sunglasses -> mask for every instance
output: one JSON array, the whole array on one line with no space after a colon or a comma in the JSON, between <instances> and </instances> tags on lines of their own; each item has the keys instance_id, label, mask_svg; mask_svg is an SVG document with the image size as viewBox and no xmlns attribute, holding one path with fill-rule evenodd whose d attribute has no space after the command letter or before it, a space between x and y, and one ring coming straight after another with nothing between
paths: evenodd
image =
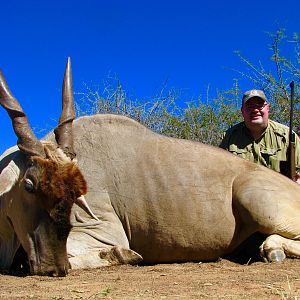
<instances>
[{"instance_id":1,"label":"sunglasses","mask_svg":"<svg viewBox=\"0 0 300 300\"><path fill-rule=\"evenodd\" d=\"M251 111L257 109L261 111L262 110L269 104L265 102L266 103L260 104L253 104L245 105L245 109L248 111Z\"/></svg>"}]
</instances>

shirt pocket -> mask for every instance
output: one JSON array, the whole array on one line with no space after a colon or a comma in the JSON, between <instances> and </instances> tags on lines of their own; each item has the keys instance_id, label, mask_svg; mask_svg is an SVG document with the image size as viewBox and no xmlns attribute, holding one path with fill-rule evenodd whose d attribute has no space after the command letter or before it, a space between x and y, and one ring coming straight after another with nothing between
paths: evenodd
<instances>
[{"instance_id":1,"label":"shirt pocket","mask_svg":"<svg viewBox=\"0 0 300 300\"><path fill-rule=\"evenodd\" d=\"M249 152L247 149L241 149L239 148L235 145L230 145L228 151L235 155L236 155L245 159L246 159L250 160L251 156L250 150Z\"/></svg>"},{"instance_id":2,"label":"shirt pocket","mask_svg":"<svg viewBox=\"0 0 300 300\"><path fill-rule=\"evenodd\" d=\"M260 149L261 155L264 156L268 157L272 157L276 156L279 151L281 151L281 149L277 149L263 148L264 149Z\"/></svg>"},{"instance_id":3,"label":"shirt pocket","mask_svg":"<svg viewBox=\"0 0 300 300\"><path fill-rule=\"evenodd\" d=\"M261 155L265 161L268 167L278 172L280 172L282 167L281 160L282 162L282 158L280 154L282 150L283 149L277 148L279 149L268 148L264 148L260 150Z\"/></svg>"}]
</instances>

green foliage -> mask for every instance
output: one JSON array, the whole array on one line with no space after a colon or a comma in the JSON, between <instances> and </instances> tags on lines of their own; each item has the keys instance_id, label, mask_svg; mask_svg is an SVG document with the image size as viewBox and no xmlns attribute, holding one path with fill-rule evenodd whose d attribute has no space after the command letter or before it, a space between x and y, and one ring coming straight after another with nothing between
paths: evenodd
<instances>
[{"instance_id":1,"label":"green foliage","mask_svg":"<svg viewBox=\"0 0 300 300\"><path fill-rule=\"evenodd\" d=\"M176 103L180 96L180 92L174 89L168 89L164 85L159 94L148 101L132 99L127 94L118 80L114 80L107 83L104 94L100 95L98 91L86 87L87 91L79 94L81 98L76 104L77 116L99 113L109 113L125 115L136 120L152 130L158 133L173 137L199 141L210 144L217 145L220 143L223 132L230 126L240 120L240 112L238 103L239 93L237 81L234 88L224 92L217 92L217 97L211 100L207 99L206 104L200 99L187 101L184 106L178 106Z\"/></svg>"},{"instance_id":2,"label":"green foliage","mask_svg":"<svg viewBox=\"0 0 300 300\"><path fill-rule=\"evenodd\" d=\"M239 121L240 121L240 112L236 95L236 90L232 89L225 92L218 92L217 97L206 103L203 103L200 99L196 101L191 101L187 103L187 107L181 108L179 116L169 115L171 114L166 115L166 119L167 121L161 132L161 133L169 136L200 141L207 144L218 145L220 142L224 131L231 126Z\"/></svg>"},{"instance_id":3,"label":"green foliage","mask_svg":"<svg viewBox=\"0 0 300 300\"><path fill-rule=\"evenodd\" d=\"M86 91L78 94L81 98L76 106L78 115L101 113L108 113L121 114L132 118L143 124L154 131L168 136L194 140L214 145L219 145L223 134L228 128L241 120L240 110L241 96L242 92L239 86L239 82L236 78L232 87L225 91L216 91L216 96L212 98L207 97L204 102L201 96L197 99L182 99L180 91L173 89L168 89L165 82L159 93L150 100L137 100L128 95L118 79L110 78L104 85L104 92L99 93L99 88L91 88L86 85ZM298 35L294 33L290 39L286 37L284 29L280 29L274 34L269 34L271 41L270 47L271 53L269 70L260 62L256 64L244 57L241 53L237 52L238 57L245 66L245 70L237 71L242 77L246 78L251 82L249 89L253 87L264 90L271 104L271 118L288 126L290 113L289 84L293 79L296 84L295 95L299 95L300 83L300 48ZM300 125L299 98L296 97L296 108L294 114L294 130L299 133ZM285 53L295 53L294 58L287 58ZM185 105L178 106L178 100Z\"/></svg>"}]
</instances>

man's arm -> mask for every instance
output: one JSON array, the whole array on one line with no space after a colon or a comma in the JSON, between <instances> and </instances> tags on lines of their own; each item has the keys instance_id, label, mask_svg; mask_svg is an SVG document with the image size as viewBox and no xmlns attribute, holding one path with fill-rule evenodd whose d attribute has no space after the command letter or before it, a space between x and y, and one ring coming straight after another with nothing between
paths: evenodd
<instances>
[{"instance_id":1,"label":"man's arm","mask_svg":"<svg viewBox=\"0 0 300 300\"><path fill-rule=\"evenodd\" d=\"M295 159L296 169L296 173L293 180L299 184L300 184L300 140L297 134L295 132Z\"/></svg>"},{"instance_id":2,"label":"man's arm","mask_svg":"<svg viewBox=\"0 0 300 300\"><path fill-rule=\"evenodd\" d=\"M228 132L228 130L225 134L224 132L223 135L222 140L219 146L221 148L226 149L224 150L229 150L229 142L230 136Z\"/></svg>"}]
</instances>

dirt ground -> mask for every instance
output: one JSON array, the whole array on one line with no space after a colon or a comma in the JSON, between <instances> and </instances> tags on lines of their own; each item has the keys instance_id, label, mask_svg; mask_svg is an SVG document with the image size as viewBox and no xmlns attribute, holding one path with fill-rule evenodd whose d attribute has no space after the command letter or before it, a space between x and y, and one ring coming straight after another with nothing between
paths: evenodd
<instances>
[{"instance_id":1,"label":"dirt ground","mask_svg":"<svg viewBox=\"0 0 300 300\"><path fill-rule=\"evenodd\" d=\"M135 266L123 265L90 270L73 270L66 278L56 278L37 276L28 276L22 277L0 274L0 299L112 299L300 299L300 260L289 259L282 263L274 263L270 264L261 262L254 263L250 265L242 265L223 259L217 262L204 263L164 264L149 266Z\"/></svg>"}]
</instances>

